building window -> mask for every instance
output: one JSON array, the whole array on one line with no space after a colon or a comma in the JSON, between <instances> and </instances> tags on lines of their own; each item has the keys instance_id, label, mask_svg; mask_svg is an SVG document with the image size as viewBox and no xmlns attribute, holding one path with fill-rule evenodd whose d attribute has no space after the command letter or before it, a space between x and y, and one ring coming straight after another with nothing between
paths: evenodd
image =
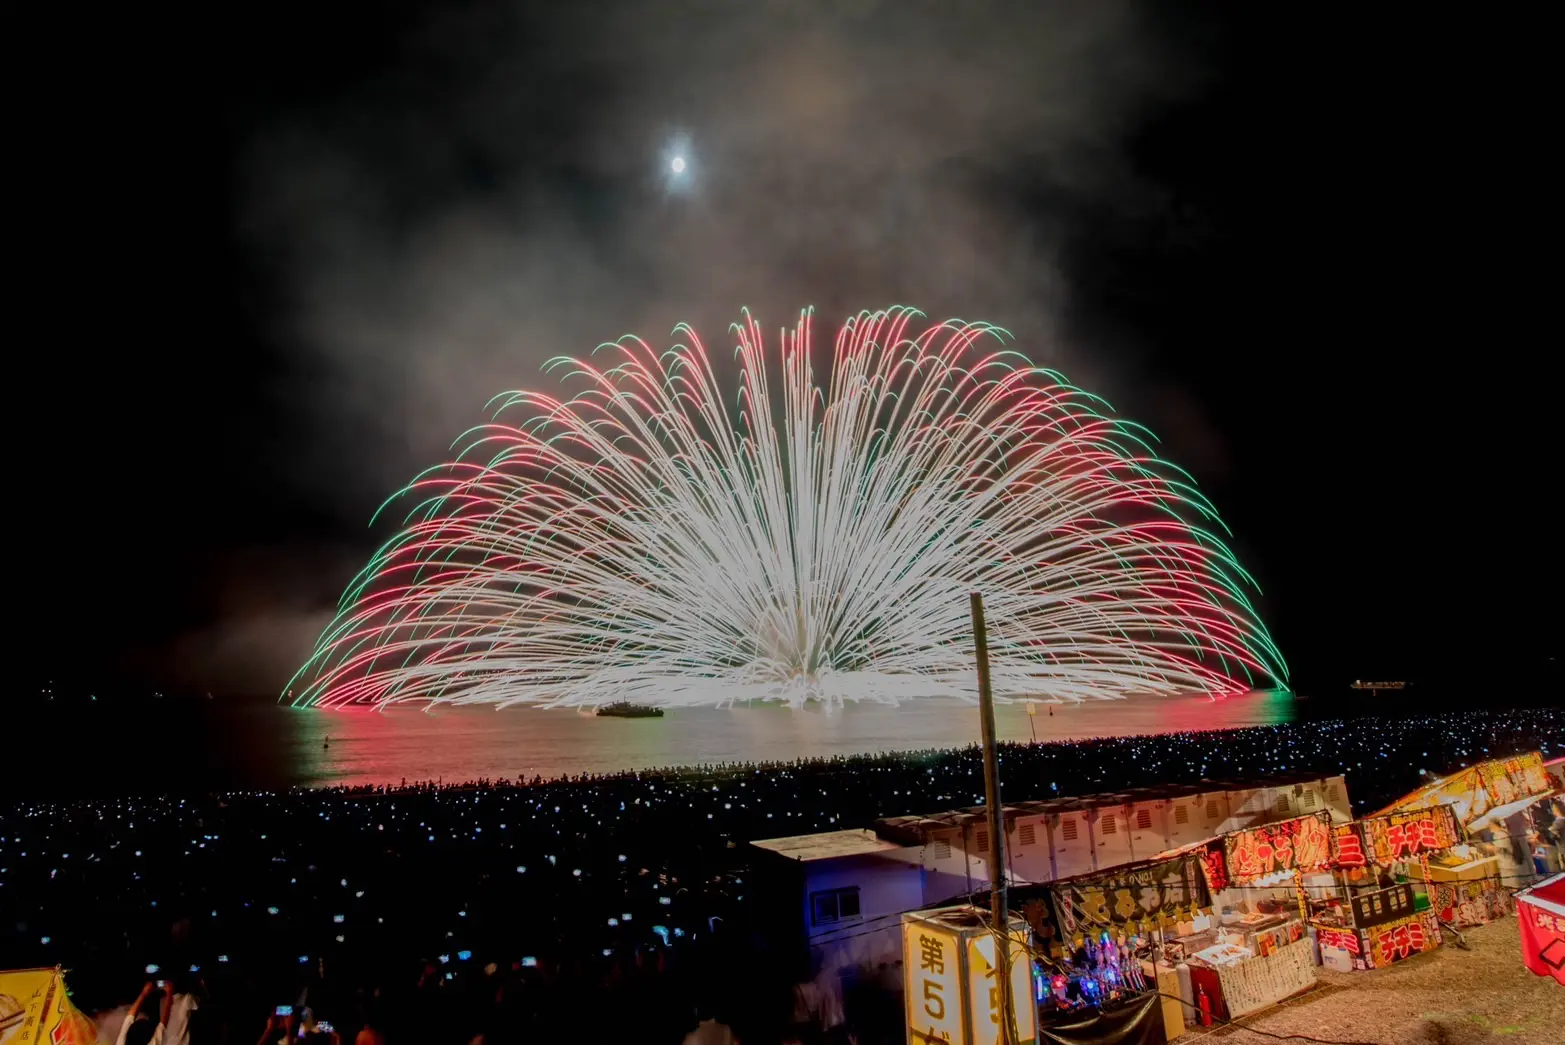
<instances>
[{"instance_id":1,"label":"building window","mask_svg":"<svg viewBox=\"0 0 1565 1045\"><path fill-rule=\"evenodd\" d=\"M1328 801L1333 804L1340 803L1340 793L1338 788L1334 783L1327 788L1326 794Z\"/></svg>"},{"instance_id":2,"label":"building window","mask_svg":"<svg viewBox=\"0 0 1565 1045\"><path fill-rule=\"evenodd\" d=\"M855 886L811 893L812 924L818 926L831 924L858 917L860 913L859 888Z\"/></svg>"},{"instance_id":3,"label":"building window","mask_svg":"<svg viewBox=\"0 0 1565 1045\"><path fill-rule=\"evenodd\" d=\"M1215 799L1209 799L1206 804L1206 819L1209 821L1215 821L1219 819L1219 810L1218 805Z\"/></svg>"},{"instance_id":4,"label":"building window","mask_svg":"<svg viewBox=\"0 0 1565 1045\"><path fill-rule=\"evenodd\" d=\"M981 853L989 851L987 831L982 830L975 833L975 843L976 851Z\"/></svg>"},{"instance_id":5,"label":"building window","mask_svg":"<svg viewBox=\"0 0 1565 1045\"><path fill-rule=\"evenodd\" d=\"M1113 814L1106 814L1101 819L1101 828L1102 834L1106 835L1115 834L1117 830L1116 820Z\"/></svg>"},{"instance_id":6,"label":"building window","mask_svg":"<svg viewBox=\"0 0 1565 1045\"><path fill-rule=\"evenodd\" d=\"M1019 825L1018 832L1020 845L1029 846L1035 844L1036 840L1035 826L1030 823Z\"/></svg>"},{"instance_id":7,"label":"building window","mask_svg":"<svg viewBox=\"0 0 1565 1045\"><path fill-rule=\"evenodd\" d=\"M1302 805L1306 809L1312 809L1317 805L1316 794L1312 791L1308 791L1304 793Z\"/></svg>"},{"instance_id":8,"label":"building window","mask_svg":"<svg viewBox=\"0 0 1565 1045\"><path fill-rule=\"evenodd\" d=\"M1279 794L1276 799L1275 809L1277 813L1284 814L1290 812L1290 804L1288 796L1284 794Z\"/></svg>"},{"instance_id":9,"label":"building window","mask_svg":"<svg viewBox=\"0 0 1565 1045\"><path fill-rule=\"evenodd\" d=\"M1152 820L1150 810L1144 808L1137 811L1136 824L1138 830L1146 830L1151 828L1152 824Z\"/></svg>"},{"instance_id":10,"label":"building window","mask_svg":"<svg viewBox=\"0 0 1565 1045\"><path fill-rule=\"evenodd\" d=\"M1174 818L1175 823L1180 825L1187 824L1189 819L1189 813L1187 807L1178 804L1175 808Z\"/></svg>"},{"instance_id":11,"label":"building window","mask_svg":"<svg viewBox=\"0 0 1565 1045\"><path fill-rule=\"evenodd\" d=\"M931 849L931 854L934 860L941 860L950 859L952 852L950 842L943 840L938 840L933 843Z\"/></svg>"},{"instance_id":12,"label":"building window","mask_svg":"<svg viewBox=\"0 0 1565 1045\"><path fill-rule=\"evenodd\" d=\"M1072 818L1067 818L1062 821L1062 838L1066 841L1073 841L1077 839L1078 835L1077 821Z\"/></svg>"}]
</instances>

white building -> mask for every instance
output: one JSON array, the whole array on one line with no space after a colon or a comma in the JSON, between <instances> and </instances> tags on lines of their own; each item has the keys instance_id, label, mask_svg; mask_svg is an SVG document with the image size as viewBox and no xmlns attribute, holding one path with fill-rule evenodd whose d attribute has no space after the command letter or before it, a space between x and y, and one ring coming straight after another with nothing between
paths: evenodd
<instances>
[{"instance_id":1,"label":"white building","mask_svg":"<svg viewBox=\"0 0 1565 1045\"><path fill-rule=\"evenodd\" d=\"M1329 811L1335 823L1351 819L1346 783L1341 776L1323 778L1301 774L1267 778L1265 783L1233 781L1134 789L1118 792L1004 805L1008 879L1020 883L1041 883L1150 858L1162 852L1233 831L1319 811ZM983 805L930 816L898 817L876 823L878 837L925 848L925 866L935 873L926 881L926 904L983 888L989 877L987 813Z\"/></svg>"},{"instance_id":2,"label":"white building","mask_svg":"<svg viewBox=\"0 0 1565 1045\"><path fill-rule=\"evenodd\" d=\"M812 957L829 970L900 960L900 915L926 905L922 847L897 845L868 830L846 830L756 841L753 846L781 858L760 869L768 901L780 905L775 912L781 932L796 934L801 926Z\"/></svg>"},{"instance_id":3,"label":"white building","mask_svg":"<svg viewBox=\"0 0 1565 1045\"><path fill-rule=\"evenodd\" d=\"M878 821L873 830L840 831L759 841L752 844L766 854L759 867L779 905L779 918L801 932L813 958L825 968L873 967L900 961L899 920L903 912L968 896L987 887L989 842L986 809L978 806L925 816L905 816ZM1251 781L1206 782L1004 805L1008 879L1016 884L1036 884L1142 860L1228 832L1319 811L1328 811L1335 823L1352 819L1344 778L1292 774Z\"/></svg>"}]
</instances>

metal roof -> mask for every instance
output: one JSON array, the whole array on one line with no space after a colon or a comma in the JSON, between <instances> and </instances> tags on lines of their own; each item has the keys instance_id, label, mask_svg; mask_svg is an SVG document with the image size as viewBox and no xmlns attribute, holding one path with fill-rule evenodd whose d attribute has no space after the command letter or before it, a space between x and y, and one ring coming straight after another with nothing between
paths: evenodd
<instances>
[{"instance_id":1,"label":"metal roof","mask_svg":"<svg viewBox=\"0 0 1565 1045\"><path fill-rule=\"evenodd\" d=\"M808 861L878 853L904 848L896 843L882 839L874 831L859 829L795 836L753 841L752 845L795 860Z\"/></svg>"},{"instance_id":2,"label":"metal roof","mask_svg":"<svg viewBox=\"0 0 1565 1045\"><path fill-rule=\"evenodd\" d=\"M1006 820L1041 815L1068 813L1140 803L1171 800L1185 797L1266 788L1288 787L1327 779L1337 775L1306 772L1285 772L1257 778L1217 780L1204 780L1189 784L1170 784L1126 789L1121 791L1003 804L1002 811ZM987 808L979 805L938 813L887 818L876 821L875 829L881 836L902 840L906 844L922 844L930 833L987 822Z\"/></svg>"}]
</instances>

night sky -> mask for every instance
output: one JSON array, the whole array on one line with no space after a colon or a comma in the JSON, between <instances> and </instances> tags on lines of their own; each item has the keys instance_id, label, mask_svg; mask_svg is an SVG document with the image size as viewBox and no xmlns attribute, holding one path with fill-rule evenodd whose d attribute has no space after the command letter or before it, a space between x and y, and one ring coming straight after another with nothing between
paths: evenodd
<instances>
[{"instance_id":1,"label":"night sky","mask_svg":"<svg viewBox=\"0 0 1565 1045\"><path fill-rule=\"evenodd\" d=\"M1544 313L1557 267L1557 169L1547 165L1540 30L1363 9L939 3L314 3L242 1L170 11L77 8L23 18L10 164L14 298L25 320L11 337L21 638L24 676L91 685L273 694L303 657L341 588L376 542L366 523L381 498L442 455L496 391L544 383L542 360L635 330L656 343L688 319L715 344L744 305L774 331L813 304L826 325L857 309L900 303L1010 328L1022 349L1151 427L1214 500L1264 593L1258 605L1305 692L1369 676L1536 686L1559 649L1557 493L1558 335ZM689 155L688 178L671 187L665 171L672 148Z\"/></svg>"}]
</instances>

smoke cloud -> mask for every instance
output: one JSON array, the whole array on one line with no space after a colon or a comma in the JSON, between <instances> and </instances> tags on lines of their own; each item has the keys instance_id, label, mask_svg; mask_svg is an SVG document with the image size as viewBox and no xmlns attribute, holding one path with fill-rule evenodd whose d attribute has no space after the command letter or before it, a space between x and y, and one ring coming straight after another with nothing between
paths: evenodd
<instances>
[{"instance_id":1,"label":"smoke cloud","mask_svg":"<svg viewBox=\"0 0 1565 1045\"><path fill-rule=\"evenodd\" d=\"M773 331L813 304L827 330L859 308L910 303L933 315L988 319L1014 331L1024 352L1112 395L1112 366L1064 338L1070 281L1063 258L1087 210L1159 207L1158 187L1140 180L1125 158L1126 139L1162 106L1198 87L1200 75L1136 6L1120 3L787 2L685 3L482 4L435 14L401 33L378 70L332 96L270 113L252 129L244 154L243 236L273 278L270 339L287 346L294 429L282 436L293 494L353 525L478 420L491 394L553 381L539 369L550 356L579 353L629 331L660 343L676 322L691 321L716 351L743 305ZM318 627L322 608L288 607L285 620L235 621L236 637L202 636L209 650L240 649L249 674L261 639ZM308 647L287 641L273 673L284 677ZM674 149L689 160L683 178L669 176Z\"/></svg>"},{"instance_id":2,"label":"smoke cloud","mask_svg":"<svg viewBox=\"0 0 1565 1045\"><path fill-rule=\"evenodd\" d=\"M410 27L379 74L306 111L285 112L256 129L247 154L247 236L275 265L285 303L276 322L309 388L301 458L319 462L303 480L329 490L380 496L437 458L497 391L550 381L538 371L545 359L633 331L657 343L680 320L692 321L717 348L743 305L774 330L814 304L826 325L859 308L910 302L933 314L989 319L1017 332L1026 351L1088 380L1091 360L1062 346L1057 319L1069 301L1059 253L1083 207L1155 205L1156 187L1140 184L1121 158L1124 136L1162 102L1189 89L1195 77L1128 5L863 3L720 3L483 5ZM688 143L688 176L671 185L666 162L674 141Z\"/></svg>"}]
</instances>

